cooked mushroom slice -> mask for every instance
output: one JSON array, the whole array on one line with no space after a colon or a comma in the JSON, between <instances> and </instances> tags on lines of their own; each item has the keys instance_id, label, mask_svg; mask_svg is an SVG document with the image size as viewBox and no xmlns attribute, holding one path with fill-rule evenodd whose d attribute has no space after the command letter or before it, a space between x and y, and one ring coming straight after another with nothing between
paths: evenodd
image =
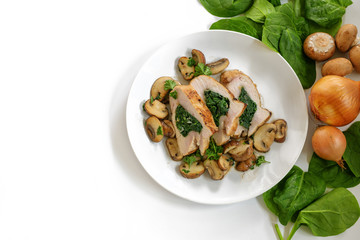
<instances>
[{"instance_id":1,"label":"cooked mushroom slice","mask_svg":"<svg viewBox=\"0 0 360 240\"><path fill-rule=\"evenodd\" d=\"M164 136L167 137L174 138L175 136L175 132L172 122L169 120L165 120L161 122L163 123L162 124L164 132Z\"/></svg>"},{"instance_id":2,"label":"cooked mushroom slice","mask_svg":"<svg viewBox=\"0 0 360 240\"><path fill-rule=\"evenodd\" d=\"M150 93L152 98L163 102L164 101L166 100L169 92L172 88L169 88L169 86L174 85L180 85L180 83L172 78L167 76L163 76L163 77L158 78L152 85Z\"/></svg>"},{"instance_id":3,"label":"cooked mushroom slice","mask_svg":"<svg viewBox=\"0 0 360 240\"><path fill-rule=\"evenodd\" d=\"M207 170L208 170L210 177L214 180L219 180L223 179L223 178L227 172L222 170L219 166L216 160L210 160L208 159L204 161L204 165Z\"/></svg>"},{"instance_id":4,"label":"cooked mushroom slice","mask_svg":"<svg viewBox=\"0 0 360 240\"><path fill-rule=\"evenodd\" d=\"M256 158L255 154L252 154L252 156L250 158L245 161L239 162L237 163L235 168L236 170L244 172L248 170L253 168L256 163Z\"/></svg>"},{"instance_id":5,"label":"cooked mushroom slice","mask_svg":"<svg viewBox=\"0 0 360 240\"><path fill-rule=\"evenodd\" d=\"M224 153L226 153L230 154L233 159L238 162L239 161L244 161L250 158L254 151L253 146L253 141L250 137L249 139L243 139L239 141L233 140L224 145Z\"/></svg>"},{"instance_id":6,"label":"cooked mushroom slice","mask_svg":"<svg viewBox=\"0 0 360 240\"><path fill-rule=\"evenodd\" d=\"M219 168L224 171L228 171L231 167L233 165L233 161L229 155L225 154L223 154L217 161Z\"/></svg>"},{"instance_id":7,"label":"cooked mushroom slice","mask_svg":"<svg viewBox=\"0 0 360 240\"><path fill-rule=\"evenodd\" d=\"M287 122L283 119L278 119L273 122L274 125L275 123L276 128L275 137L275 141L280 143L284 142L286 138L287 128Z\"/></svg>"},{"instance_id":8,"label":"cooked mushroom slice","mask_svg":"<svg viewBox=\"0 0 360 240\"><path fill-rule=\"evenodd\" d=\"M192 179L197 178L202 175L205 171L205 168L202 162L201 161L197 161L193 163L192 163L190 167L189 167L188 163L182 162L179 167L180 172L185 178Z\"/></svg>"},{"instance_id":9,"label":"cooked mushroom slice","mask_svg":"<svg viewBox=\"0 0 360 240\"><path fill-rule=\"evenodd\" d=\"M161 102L157 100L152 100L154 101L148 100L145 103L144 108L147 113L152 116L155 116L160 119L163 119L167 117L169 113L167 108L166 105Z\"/></svg>"},{"instance_id":10,"label":"cooked mushroom slice","mask_svg":"<svg viewBox=\"0 0 360 240\"><path fill-rule=\"evenodd\" d=\"M185 57L181 57L178 62L178 66L181 73L185 80L190 80L194 77L195 67L191 65L190 67L188 64L189 58Z\"/></svg>"},{"instance_id":11,"label":"cooked mushroom slice","mask_svg":"<svg viewBox=\"0 0 360 240\"><path fill-rule=\"evenodd\" d=\"M206 62L205 56L204 55L200 50L194 49L193 49L191 53L192 53L192 57L196 63L197 64L201 63L205 64Z\"/></svg>"},{"instance_id":12,"label":"cooked mushroom slice","mask_svg":"<svg viewBox=\"0 0 360 240\"><path fill-rule=\"evenodd\" d=\"M270 147L274 141L275 138L276 128L275 124L271 123L266 123L262 126L255 132L254 137L254 146L257 151L262 152L266 152L270 150Z\"/></svg>"},{"instance_id":13,"label":"cooked mushroom slice","mask_svg":"<svg viewBox=\"0 0 360 240\"><path fill-rule=\"evenodd\" d=\"M335 40L330 34L322 32L317 32L308 36L305 40L303 46L304 51L307 56L312 59L316 61L323 61L333 56L335 52Z\"/></svg>"},{"instance_id":14,"label":"cooked mushroom slice","mask_svg":"<svg viewBox=\"0 0 360 240\"><path fill-rule=\"evenodd\" d=\"M227 58L223 58L219 60L218 61L207 64L206 64L209 68L210 66L211 73L214 75L219 73L226 69L229 64L229 60Z\"/></svg>"},{"instance_id":15,"label":"cooked mushroom slice","mask_svg":"<svg viewBox=\"0 0 360 240\"><path fill-rule=\"evenodd\" d=\"M161 122L157 117L153 116L152 116L148 118L145 123L145 128L148 135L151 140L155 142L160 142L163 138L163 128Z\"/></svg>"},{"instance_id":16,"label":"cooked mushroom slice","mask_svg":"<svg viewBox=\"0 0 360 240\"><path fill-rule=\"evenodd\" d=\"M180 152L178 146L176 138L168 138L166 141L166 145L169 153L171 157L174 161L178 161L182 160L183 156Z\"/></svg>"}]
</instances>

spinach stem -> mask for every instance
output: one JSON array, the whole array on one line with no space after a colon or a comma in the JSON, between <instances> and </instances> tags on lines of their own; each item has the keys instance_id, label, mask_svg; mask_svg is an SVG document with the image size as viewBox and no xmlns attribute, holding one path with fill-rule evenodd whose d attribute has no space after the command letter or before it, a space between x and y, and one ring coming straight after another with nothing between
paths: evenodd
<instances>
[{"instance_id":1,"label":"spinach stem","mask_svg":"<svg viewBox=\"0 0 360 240\"><path fill-rule=\"evenodd\" d=\"M295 223L287 239L287 240L291 240L291 239L297 230L299 229L300 225L298 222L295 222Z\"/></svg>"},{"instance_id":2,"label":"spinach stem","mask_svg":"<svg viewBox=\"0 0 360 240\"><path fill-rule=\"evenodd\" d=\"M277 233L280 240L284 240L284 239L279 228L278 224L275 224L275 228Z\"/></svg>"}]
</instances>

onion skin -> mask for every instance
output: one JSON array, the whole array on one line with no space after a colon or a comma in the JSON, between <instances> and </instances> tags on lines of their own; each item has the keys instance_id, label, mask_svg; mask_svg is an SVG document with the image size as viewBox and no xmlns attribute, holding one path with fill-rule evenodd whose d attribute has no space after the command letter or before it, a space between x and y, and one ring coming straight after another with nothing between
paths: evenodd
<instances>
[{"instance_id":1,"label":"onion skin","mask_svg":"<svg viewBox=\"0 0 360 240\"><path fill-rule=\"evenodd\" d=\"M358 115L360 111L360 82L354 81L348 78L332 75L328 75L318 80L312 87L309 97L309 101L310 107L316 118L329 125L336 126L343 126L352 122Z\"/></svg>"},{"instance_id":2,"label":"onion skin","mask_svg":"<svg viewBox=\"0 0 360 240\"><path fill-rule=\"evenodd\" d=\"M331 161L335 161L340 167L344 168L342 157L345 151L346 147L346 138L344 134L337 128L333 126L321 126L315 130L314 134L312 138L312 144L314 151L317 155L323 159Z\"/></svg>"}]
</instances>

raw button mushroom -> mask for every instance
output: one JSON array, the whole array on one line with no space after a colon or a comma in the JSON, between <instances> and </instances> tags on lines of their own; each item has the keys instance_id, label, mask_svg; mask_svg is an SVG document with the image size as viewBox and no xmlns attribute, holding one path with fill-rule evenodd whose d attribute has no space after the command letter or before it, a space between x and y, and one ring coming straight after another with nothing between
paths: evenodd
<instances>
[{"instance_id":1,"label":"raw button mushroom","mask_svg":"<svg viewBox=\"0 0 360 240\"><path fill-rule=\"evenodd\" d=\"M254 146L257 151L262 152L267 152L269 151L271 146L275 139L276 131L276 125L272 123L267 123L263 125L255 132L254 137Z\"/></svg>"},{"instance_id":2,"label":"raw button mushroom","mask_svg":"<svg viewBox=\"0 0 360 240\"><path fill-rule=\"evenodd\" d=\"M349 56L350 60L352 63L356 72L360 73L360 45L359 45L352 47L350 51L349 52Z\"/></svg>"},{"instance_id":3,"label":"raw button mushroom","mask_svg":"<svg viewBox=\"0 0 360 240\"><path fill-rule=\"evenodd\" d=\"M333 58L335 59L330 60L323 65L321 70L322 74L322 76L330 75L345 76L353 72L353 66L352 64L348 59L344 58Z\"/></svg>"},{"instance_id":4,"label":"raw button mushroom","mask_svg":"<svg viewBox=\"0 0 360 240\"><path fill-rule=\"evenodd\" d=\"M202 162L201 161L197 161L193 163L192 163L190 167L189 167L188 163L182 162L179 167L180 173L186 178L192 179L197 178L202 175L205 171L205 168Z\"/></svg>"},{"instance_id":5,"label":"raw button mushroom","mask_svg":"<svg viewBox=\"0 0 360 240\"><path fill-rule=\"evenodd\" d=\"M305 54L310 58L316 61L323 61L333 56L335 52L335 41L334 39L330 34L321 32L317 32L310 35L305 39L303 47Z\"/></svg>"},{"instance_id":6,"label":"raw button mushroom","mask_svg":"<svg viewBox=\"0 0 360 240\"><path fill-rule=\"evenodd\" d=\"M155 142L160 142L163 138L163 130L162 125L160 120L154 116L152 116L148 118L145 123L145 128L148 135L151 140Z\"/></svg>"},{"instance_id":7,"label":"raw button mushroom","mask_svg":"<svg viewBox=\"0 0 360 240\"><path fill-rule=\"evenodd\" d=\"M339 30L336 36L336 40L335 38L337 48L342 52L347 52L353 45L357 38L357 35L358 31L356 26L352 24L344 24Z\"/></svg>"},{"instance_id":8,"label":"raw button mushroom","mask_svg":"<svg viewBox=\"0 0 360 240\"><path fill-rule=\"evenodd\" d=\"M275 141L280 143L284 142L286 138L287 128L287 123L286 121L282 119L278 119L273 122L274 125L275 123L276 128L275 137Z\"/></svg>"},{"instance_id":9,"label":"raw button mushroom","mask_svg":"<svg viewBox=\"0 0 360 240\"><path fill-rule=\"evenodd\" d=\"M212 74L213 75L217 74L221 72L227 68L229 64L229 60L227 58L223 58L215 62L207 64L207 65L210 69Z\"/></svg>"},{"instance_id":10,"label":"raw button mushroom","mask_svg":"<svg viewBox=\"0 0 360 240\"><path fill-rule=\"evenodd\" d=\"M167 108L166 105L157 100L153 100L152 102L149 98L149 100L145 102L144 108L147 113L152 116L155 116L160 119L163 119L167 117L169 113Z\"/></svg>"}]
</instances>

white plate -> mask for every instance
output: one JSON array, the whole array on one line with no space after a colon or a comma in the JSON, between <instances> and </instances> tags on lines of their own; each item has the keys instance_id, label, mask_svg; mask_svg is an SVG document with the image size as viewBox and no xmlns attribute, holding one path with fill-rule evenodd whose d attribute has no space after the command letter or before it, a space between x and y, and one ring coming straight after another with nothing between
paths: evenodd
<instances>
[{"instance_id":1,"label":"white plate","mask_svg":"<svg viewBox=\"0 0 360 240\"><path fill-rule=\"evenodd\" d=\"M200 203L213 204L225 204L237 202L256 197L272 187L282 179L295 163L303 147L306 138L308 123L308 117L304 92L296 75L284 59L278 54L268 49L261 41L239 33L220 30L212 30L192 34L173 41L163 46L154 53L142 67L137 76L130 91L127 104L126 116L128 135L135 154L144 168L156 182L169 191L183 198ZM148 116L142 109L142 104L150 97L150 89L154 81L161 76L170 76L176 79L181 79L176 66L178 58L182 56L191 56L191 52L194 48L202 51L205 55L208 62L224 57L228 58L230 62L228 69L238 69L249 75L257 85L259 91L263 98L264 106L273 112L271 120L282 118L288 122L287 140L282 144L274 143L269 152L265 154L265 159L271 163L262 165L253 170L242 173L232 169L222 181L212 181L206 173L197 179L189 180L182 177L178 169L179 162L172 161L166 150L165 141L154 143L149 140L144 129L144 121Z\"/></svg>"}]
</instances>

